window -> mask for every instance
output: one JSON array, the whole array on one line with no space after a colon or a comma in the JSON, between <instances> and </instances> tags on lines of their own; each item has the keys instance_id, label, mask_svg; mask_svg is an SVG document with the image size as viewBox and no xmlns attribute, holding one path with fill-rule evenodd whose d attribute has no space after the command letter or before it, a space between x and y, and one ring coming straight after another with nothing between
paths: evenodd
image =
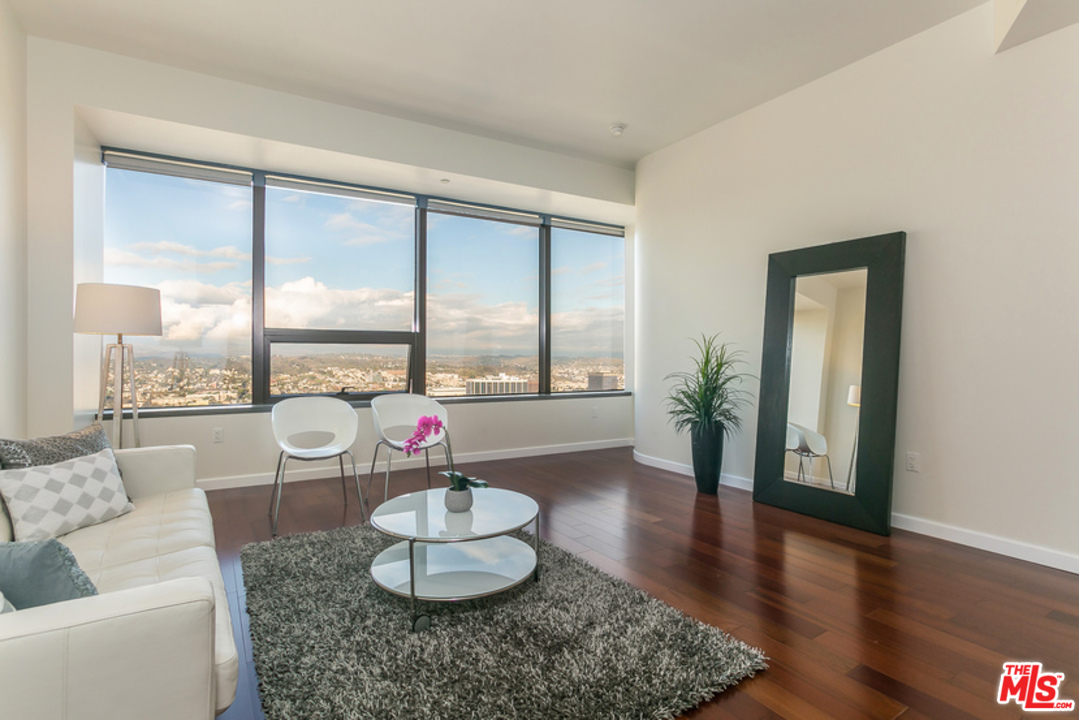
<instances>
[{"instance_id":1,"label":"window","mask_svg":"<svg viewBox=\"0 0 1079 720\"><path fill-rule=\"evenodd\" d=\"M381 200L339 189L272 179L267 180L266 194L265 323L267 328L371 330L412 330L414 310L415 250L415 205L413 197L391 197Z\"/></svg>"},{"instance_id":2,"label":"window","mask_svg":"<svg viewBox=\"0 0 1079 720\"><path fill-rule=\"evenodd\" d=\"M319 393L363 394L411 389L411 353L415 342L415 199L411 196L371 192L348 187L268 177L265 188L264 334L265 346L263 374L268 377L268 396Z\"/></svg>"},{"instance_id":3,"label":"window","mask_svg":"<svg viewBox=\"0 0 1079 720\"><path fill-rule=\"evenodd\" d=\"M555 392L624 390L624 242L623 237L555 226L551 232L551 390Z\"/></svg>"},{"instance_id":4,"label":"window","mask_svg":"<svg viewBox=\"0 0 1079 720\"><path fill-rule=\"evenodd\" d=\"M164 335L159 338L134 338L143 404L150 407L268 403L288 395L333 394L359 399L383 392L417 392L437 396L516 395L624 389L624 238L620 228L371 188L105 148L106 177L105 282L158 286L162 293Z\"/></svg>"},{"instance_id":5,"label":"window","mask_svg":"<svg viewBox=\"0 0 1079 720\"><path fill-rule=\"evenodd\" d=\"M427 246L427 395L437 396L538 393L539 386L539 278L537 268L540 243L539 227L431 212L428 217Z\"/></svg>"},{"instance_id":6,"label":"window","mask_svg":"<svg viewBox=\"0 0 1079 720\"><path fill-rule=\"evenodd\" d=\"M163 330L162 337L126 337L135 346L136 368L139 378L140 404L146 407L164 407L250 403L252 399L252 304L251 283L252 203L249 173L226 182L127 169L119 162L106 170L104 282L154 286L161 290Z\"/></svg>"},{"instance_id":7,"label":"window","mask_svg":"<svg viewBox=\"0 0 1079 720\"><path fill-rule=\"evenodd\" d=\"M270 357L270 392L271 396L322 393L335 393L405 392L408 387L409 347L397 345L351 345L284 343L272 343Z\"/></svg>"}]
</instances>

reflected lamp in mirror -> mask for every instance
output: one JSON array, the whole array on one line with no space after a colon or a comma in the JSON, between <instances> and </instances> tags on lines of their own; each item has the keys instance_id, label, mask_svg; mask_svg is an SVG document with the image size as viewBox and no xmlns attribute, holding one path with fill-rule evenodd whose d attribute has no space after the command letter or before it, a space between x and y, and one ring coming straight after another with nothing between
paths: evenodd
<instances>
[{"instance_id":1,"label":"reflected lamp in mirror","mask_svg":"<svg viewBox=\"0 0 1079 720\"><path fill-rule=\"evenodd\" d=\"M161 336L162 330L160 291L156 288L102 283L86 283L77 285L74 321L74 332L84 334L117 335L116 342L109 344L104 348L99 389L98 420L103 418L110 365L113 377L113 421L110 441L115 448L122 447L123 438L122 419L124 384L128 382L135 447L140 445L133 347L123 342L123 335Z\"/></svg>"},{"instance_id":2,"label":"reflected lamp in mirror","mask_svg":"<svg viewBox=\"0 0 1079 720\"><path fill-rule=\"evenodd\" d=\"M858 438L857 418L855 424L855 431L853 447L850 460L846 485L847 492L850 492L853 487L853 480L854 460L857 454ZM861 401L861 385L850 385L848 392L847 405L860 409Z\"/></svg>"}]
</instances>

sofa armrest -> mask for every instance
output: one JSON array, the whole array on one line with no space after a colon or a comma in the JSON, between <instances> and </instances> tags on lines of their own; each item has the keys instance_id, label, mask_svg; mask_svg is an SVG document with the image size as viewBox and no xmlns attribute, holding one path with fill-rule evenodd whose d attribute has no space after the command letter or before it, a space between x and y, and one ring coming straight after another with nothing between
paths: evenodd
<instances>
[{"instance_id":1,"label":"sofa armrest","mask_svg":"<svg viewBox=\"0 0 1079 720\"><path fill-rule=\"evenodd\" d=\"M195 460L196 456L195 447L188 445L172 445L141 448L121 449L114 451L126 491L133 500L144 497L162 494L176 490L196 488Z\"/></svg>"},{"instance_id":2,"label":"sofa armrest","mask_svg":"<svg viewBox=\"0 0 1079 720\"><path fill-rule=\"evenodd\" d=\"M203 578L184 578L0 615L0 692L4 717L43 720L122 720L215 718L213 678L214 634L214 595L210 582Z\"/></svg>"}]
</instances>

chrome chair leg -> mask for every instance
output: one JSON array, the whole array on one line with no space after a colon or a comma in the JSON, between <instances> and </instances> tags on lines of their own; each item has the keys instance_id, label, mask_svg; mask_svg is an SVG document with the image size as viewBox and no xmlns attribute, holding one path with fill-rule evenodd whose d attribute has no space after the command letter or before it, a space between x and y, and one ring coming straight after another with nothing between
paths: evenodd
<instances>
[{"instance_id":1,"label":"chrome chair leg","mask_svg":"<svg viewBox=\"0 0 1079 720\"><path fill-rule=\"evenodd\" d=\"M274 503L278 490L278 479L281 471L282 461L285 453L281 450L279 457L275 473L272 489L269 508L268 509L268 517L272 517L273 513Z\"/></svg>"},{"instance_id":2,"label":"chrome chair leg","mask_svg":"<svg viewBox=\"0 0 1079 720\"><path fill-rule=\"evenodd\" d=\"M355 483L359 501L359 505L361 512L362 520L365 524L366 520L365 500L360 488L360 484L357 471L354 457L351 451L346 451L350 458L352 465ZM343 464L343 455L342 457L342 466Z\"/></svg>"},{"instance_id":3,"label":"chrome chair leg","mask_svg":"<svg viewBox=\"0 0 1079 720\"><path fill-rule=\"evenodd\" d=\"M283 463L281 469L281 485L276 498L276 503L273 515L272 536L276 538L281 498L283 491L283 486L288 457L286 455L283 459Z\"/></svg>"},{"instance_id":4,"label":"chrome chair leg","mask_svg":"<svg viewBox=\"0 0 1079 720\"><path fill-rule=\"evenodd\" d=\"M829 473L829 478L831 486L831 489L835 489L834 479L833 477L832 470L830 462L830 455L824 455L827 462Z\"/></svg>"},{"instance_id":5,"label":"chrome chair leg","mask_svg":"<svg viewBox=\"0 0 1079 720\"><path fill-rule=\"evenodd\" d=\"M345 478L343 462L343 454L339 455L338 456L340 468L340 474L342 487L343 499L344 504L347 508L348 502L347 491L347 487Z\"/></svg>"},{"instance_id":6,"label":"chrome chair leg","mask_svg":"<svg viewBox=\"0 0 1079 720\"><path fill-rule=\"evenodd\" d=\"M373 454L367 493L367 498L369 499L371 492L374 472L377 460L378 450L384 444L381 440L376 443Z\"/></svg>"},{"instance_id":7,"label":"chrome chair leg","mask_svg":"<svg viewBox=\"0 0 1079 720\"><path fill-rule=\"evenodd\" d=\"M387 447L387 465L385 478L384 501L389 500L388 491L393 449L392 447Z\"/></svg>"}]
</instances>

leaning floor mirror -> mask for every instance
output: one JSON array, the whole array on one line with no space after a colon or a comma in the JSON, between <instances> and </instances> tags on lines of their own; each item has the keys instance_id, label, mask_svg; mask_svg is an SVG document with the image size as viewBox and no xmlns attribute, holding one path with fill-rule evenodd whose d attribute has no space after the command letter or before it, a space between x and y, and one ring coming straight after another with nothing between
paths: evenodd
<instances>
[{"instance_id":1,"label":"leaning floor mirror","mask_svg":"<svg viewBox=\"0 0 1079 720\"><path fill-rule=\"evenodd\" d=\"M769 259L753 500L885 535L889 534L894 460L905 242L905 233L900 232L772 254Z\"/></svg>"}]
</instances>

